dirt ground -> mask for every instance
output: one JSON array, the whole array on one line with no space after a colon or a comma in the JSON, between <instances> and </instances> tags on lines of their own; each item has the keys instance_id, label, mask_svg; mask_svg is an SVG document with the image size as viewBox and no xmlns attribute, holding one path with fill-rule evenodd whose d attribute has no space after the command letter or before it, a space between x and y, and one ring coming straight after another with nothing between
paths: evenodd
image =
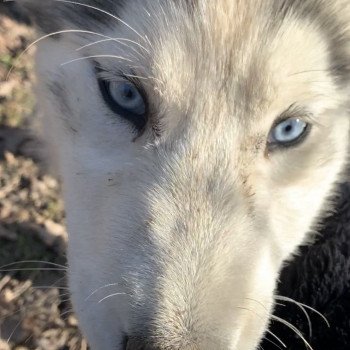
<instances>
[{"instance_id":1,"label":"dirt ground","mask_svg":"<svg viewBox=\"0 0 350 350\"><path fill-rule=\"evenodd\" d=\"M57 180L48 174L39 158L41 145L31 130L36 121L35 102L31 90L35 81L32 58L35 48L22 55L26 47L33 41L34 35L30 27L19 23L8 17L8 9L5 4L0 4L0 350L27 350L31 349L42 350L80 350L87 349L86 343L82 338L77 328L77 321L71 311L65 278L65 249L67 238L62 200L59 195L60 189ZM9 77L10 67L14 67Z\"/></svg>"}]
</instances>

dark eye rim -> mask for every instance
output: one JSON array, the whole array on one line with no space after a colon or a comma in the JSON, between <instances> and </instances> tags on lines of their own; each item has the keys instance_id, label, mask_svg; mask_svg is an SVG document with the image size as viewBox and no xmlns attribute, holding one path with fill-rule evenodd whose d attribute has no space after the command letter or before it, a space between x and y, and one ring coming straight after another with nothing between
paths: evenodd
<instances>
[{"instance_id":1,"label":"dark eye rim","mask_svg":"<svg viewBox=\"0 0 350 350\"><path fill-rule=\"evenodd\" d=\"M267 145L269 151L272 151L280 149L286 149L295 147L301 144L307 138L310 133L312 128L312 124L302 118L298 117L288 116L290 117L283 117L276 120L272 126L269 133ZM297 138L291 141L287 142L277 142L279 141L274 142L270 142L269 140L271 133L274 129L276 127L280 124L288 120L292 120L293 119L299 119L303 120L306 124L306 126L304 132Z\"/></svg>"},{"instance_id":2,"label":"dark eye rim","mask_svg":"<svg viewBox=\"0 0 350 350\"><path fill-rule=\"evenodd\" d=\"M111 81L102 78L98 78L98 82L101 93L103 98L105 102L112 111L120 117L134 126L136 130L140 133L144 130L148 122L149 108L148 100L145 92L140 85L136 82L124 76L120 76L124 81L124 82L132 84L137 90L140 94L145 104L145 113L141 114L133 113L123 108L114 101L109 92L109 85Z\"/></svg>"}]
</instances>

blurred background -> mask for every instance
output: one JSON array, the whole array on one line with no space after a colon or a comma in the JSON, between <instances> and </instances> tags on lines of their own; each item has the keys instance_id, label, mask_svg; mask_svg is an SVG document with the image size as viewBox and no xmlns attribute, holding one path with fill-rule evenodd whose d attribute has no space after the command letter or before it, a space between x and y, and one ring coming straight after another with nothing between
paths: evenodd
<instances>
[{"instance_id":1,"label":"blurred background","mask_svg":"<svg viewBox=\"0 0 350 350\"><path fill-rule=\"evenodd\" d=\"M36 39L28 20L20 15L13 4L0 3L0 350L27 350L31 349L44 350L80 350L87 349L87 345L81 337L77 328L77 321L72 312L66 285L65 270L66 263L65 252L67 236L64 224L64 211L58 182L47 170L39 154L43 147L35 135L37 116L34 97L32 91L35 81L33 62L35 47L22 54L28 45Z\"/></svg>"}]
</instances>

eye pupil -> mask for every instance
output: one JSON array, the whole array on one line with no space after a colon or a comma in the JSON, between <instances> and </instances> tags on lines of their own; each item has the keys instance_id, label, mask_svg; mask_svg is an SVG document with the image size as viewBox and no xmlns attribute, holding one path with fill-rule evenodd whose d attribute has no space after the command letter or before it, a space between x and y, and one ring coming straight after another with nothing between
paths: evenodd
<instances>
[{"instance_id":1,"label":"eye pupil","mask_svg":"<svg viewBox=\"0 0 350 350\"><path fill-rule=\"evenodd\" d=\"M126 99L130 99L134 98L134 93L130 87L126 86L124 88L123 95Z\"/></svg>"},{"instance_id":2,"label":"eye pupil","mask_svg":"<svg viewBox=\"0 0 350 350\"><path fill-rule=\"evenodd\" d=\"M285 131L286 133L290 133L293 129L292 125L290 124L285 127Z\"/></svg>"}]
</instances>

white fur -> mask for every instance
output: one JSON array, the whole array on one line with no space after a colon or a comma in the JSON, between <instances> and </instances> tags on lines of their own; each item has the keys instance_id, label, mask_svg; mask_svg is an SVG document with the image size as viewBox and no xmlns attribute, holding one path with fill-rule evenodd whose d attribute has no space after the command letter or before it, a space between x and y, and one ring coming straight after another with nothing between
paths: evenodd
<instances>
[{"instance_id":1,"label":"white fur","mask_svg":"<svg viewBox=\"0 0 350 350\"><path fill-rule=\"evenodd\" d=\"M325 35L305 19L286 18L274 35L263 28L270 20L267 3L250 1L198 1L198 12L194 19L185 10L169 1L135 1L125 4L120 17L144 37L143 39L127 26L112 21L108 30L101 25L104 35L136 41L147 49L131 44L127 47L116 42L105 42L77 52L77 47L102 38L89 35L66 34L58 40L43 41L39 47L37 58L39 101L48 118L47 134L56 153L63 182L69 233L69 270L72 299L83 330L94 350L121 349L123 335L152 337L159 349L199 349L252 350L256 348L268 325L273 305L273 294L282 263L291 257L301 243L306 242L346 161L348 149L349 117L346 107L346 90L337 86L328 70L330 57ZM156 137L149 127L138 139L129 125L107 107L100 94L91 59L60 66L64 62L84 56L104 54L122 56L132 60L137 74L145 77L144 84L162 131ZM315 123L308 138L296 148L266 152L266 140L274 120L295 102L314 114ZM118 70L127 68L127 62L119 59L95 59L113 76ZM48 81L64 86L66 107L47 88ZM249 107L237 99L243 91L254 94ZM256 73L249 82L251 65L256 65ZM267 41L262 45L262 31ZM239 85L246 78L246 86Z\"/></svg>"}]
</instances>

